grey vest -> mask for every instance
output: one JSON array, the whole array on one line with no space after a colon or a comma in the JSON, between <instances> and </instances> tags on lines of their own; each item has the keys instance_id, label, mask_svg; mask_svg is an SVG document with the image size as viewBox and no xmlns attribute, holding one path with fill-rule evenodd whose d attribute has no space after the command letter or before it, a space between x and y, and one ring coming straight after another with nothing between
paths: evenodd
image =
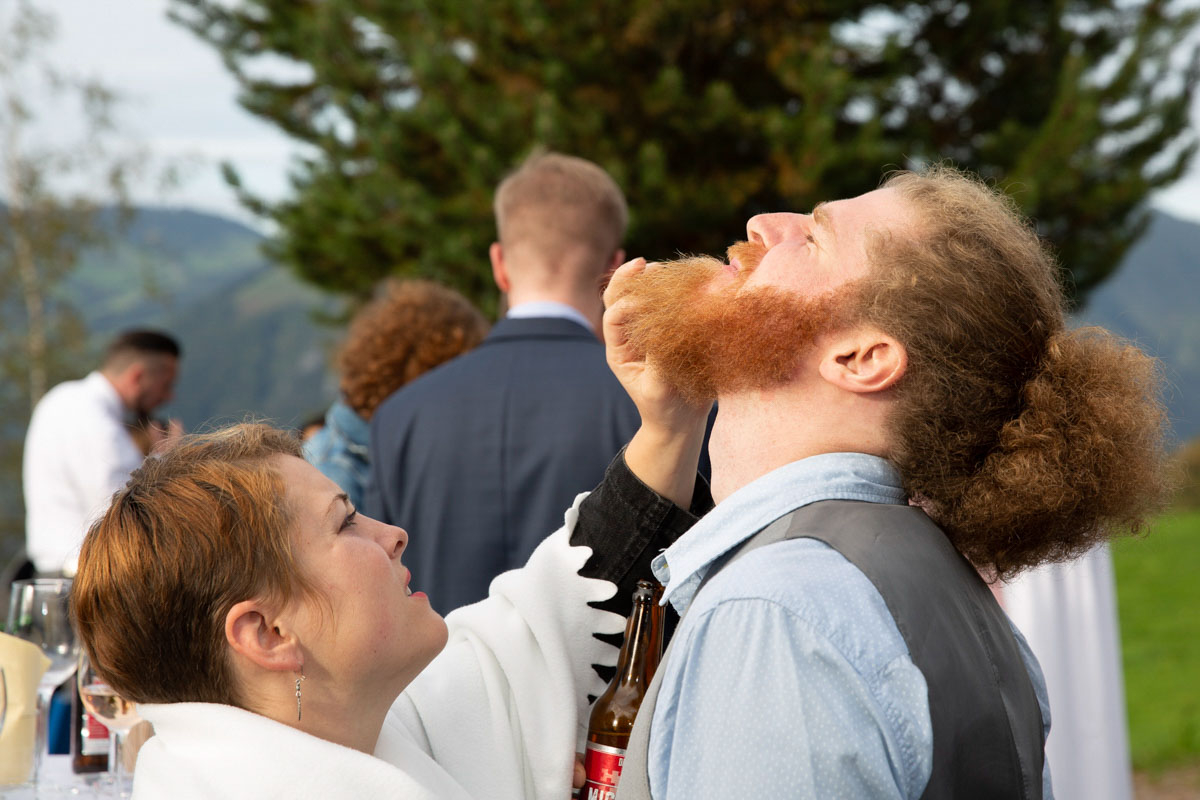
<instances>
[{"instance_id":1,"label":"grey vest","mask_svg":"<svg viewBox=\"0 0 1200 800\"><path fill-rule=\"evenodd\" d=\"M784 539L813 538L830 545L864 573L880 593L927 684L933 739L932 771L922 797L928 800L948 798L1041 800L1042 792L1043 746L1041 713L1036 695L1007 619L984 582L926 514L915 507L848 501L822 501L802 508L776 521L714 564L696 594L724 566L749 551ZM632 732L617 793L618 800L650 800L648 761L651 722L670 646L647 692Z\"/></svg>"}]
</instances>

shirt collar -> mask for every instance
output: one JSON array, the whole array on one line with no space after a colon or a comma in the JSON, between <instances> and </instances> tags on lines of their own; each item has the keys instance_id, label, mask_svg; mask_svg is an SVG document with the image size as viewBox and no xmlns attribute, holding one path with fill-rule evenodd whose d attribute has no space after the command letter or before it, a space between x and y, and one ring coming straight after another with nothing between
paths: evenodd
<instances>
[{"instance_id":1,"label":"shirt collar","mask_svg":"<svg viewBox=\"0 0 1200 800\"><path fill-rule=\"evenodd\" d=\"M853 500L901 505L907 498L896 470L885 459L861 453L828 453L805 458L778 468L741 488L725 499L654 560L652 567L657 578L665 585L664 602L669 600L681 615L685 613L700 583L713 561L777 519L805 505L824 500Z\"/></svg>"},{"instance_id":2,"label":"shirt collar","mask_svg":"<svg viewBox=\"0 0 1200 800\"><path fill-rule=\"evenodd\" d=\"M84 383L96 396L100 398L109 414L114 418L121 419L127 410L124 402L111 381L101 371L93 371L86 376Z\"/></svg>"},{"instance_id":3,"label":"shirt collar","mask_svg":"<svg viewBox=\"0 0 1200 800\"><path fill-rule=\"evenodd\" d=\"M511 308L506 313L506 317L514 319L533 318L559 318L571 320L579 324L591 333L595 333L594 328L585 315L577 309L569 305L554 301L530 301Z\"/></svg>"}]
</instances>

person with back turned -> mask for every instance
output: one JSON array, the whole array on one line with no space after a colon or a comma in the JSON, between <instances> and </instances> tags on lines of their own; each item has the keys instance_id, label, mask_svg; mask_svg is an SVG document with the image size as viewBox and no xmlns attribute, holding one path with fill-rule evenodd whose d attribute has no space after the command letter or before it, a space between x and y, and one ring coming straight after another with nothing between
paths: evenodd
<instances>
[{"instance_id":1,"label":"person with back turned","mask_svg":"<svg viewBox=\"0 0 1200 800\"><path fill-rule=\"evenodd\" d=\"M1040 798L1052 795L1043 742L1049 728L1048 701L1036 659L995 601L979 571L999 578L1047 561L1069 558L1119 530L1137 529L1165 498L1163 418L1155 363L1138 349L1098 329L1067 330L1056 263L1010 202L981 183L946 167L889 177L880 190L818 206L813 213L756 215L746 226L749 240L731 248L729 262L693 258L663 266L636 260L619 269L607 291L606 331L614 362L627 368L639 358L673 387L697 452L708 404L720 399L710 446L714 507L653 562L667 599L684 616L636 718L616 797L673 798ZM606 516L615 530L671 503L632 477L639 473L616 458L606 483L581 505L581 520Z\"/></svg>"},{"instance_id":2,"label":"person with back turned","mask_svg":"<svg viewBox=\"0 0 1200 800\"><path fill-rule=\"evenodd\" d=\"M370 423L370 470L363 511L379 520L430 533L414 542L408 555L423 588L441 613L483 598L494 575L523 564L539 541L562 524L562 512L578 493L591 489L602 479L606 465L639 426L636 408L606 365L600 337L602 280L625 258L620 246L627 220L625 201L615 182L597 165L576 157L550 153L533 156L499 185L494 202L499 239L489 250L496 285L507 295L509 310L478 348L418 378L383 401Z\"/></svg>"}]
</instances>

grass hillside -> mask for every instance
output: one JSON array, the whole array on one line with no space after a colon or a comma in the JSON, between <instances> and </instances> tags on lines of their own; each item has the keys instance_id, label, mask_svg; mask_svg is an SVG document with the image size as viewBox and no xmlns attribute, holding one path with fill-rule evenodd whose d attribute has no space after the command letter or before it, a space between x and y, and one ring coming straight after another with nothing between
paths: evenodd
<instances>
[{"instance_id":1,"label":"grass hillside","mask_svg":"<svg viewBox=\"0 0 1200 800\"><path fill-rule=\"evenodd\" d=\"M298 281L288 272L266 262L259 251L261 236L239 223L203 213L169 209L142 209L110 246L85 251L76 270L60 288L61 297L79 312L88 330L87 354L69 375L82 375L96 364L106 343L117 330L134 326L155 326L178 336L185 350L174 401L160 412L181 418L189 431L213 420L240 420L250 415L268 418L287 426L328 405L337 392L329 367L329 355L341 331L315 321L318 314L337 315L341 302ZM0 565L16 550L23 536L23 513L19 473L20 453L26 420L22 417L0 422Z\"/></svg>"},{"instance_id":2,"label":"grass hillside","mask_svg":"<svg viewBox=\"0 0 1200 800\"><path fill-rule=\"evenodd\" d=\"M181 418L190 430L210 420L241 419L248 415L265 417L286 425L328 404L337 390L328 369L328 355L340 332L316 321L316 314L337 312L339 301L295 279L290 273L266 262L259 251L261 236L241 224L211 215L184 210L142 209L114 246L89 251L65 288L69 300L80 310L92 333L91 349L96 353L116 330L136 325L158 326L178 336L185 350L174 402L162 411Z\"/></svg>"},{"instance_id":3,"label":"grass hillside","mask_svg":"<svg viewBox=\"0 0 1200 800\"><path fill-rule=\"evenodd\" d=\"M75 305L95 335L94 346L103 347L103 335L113 329L133 326L205 299L269 265L258 250L262 238L250 228L224 218L188 210L141 208L128 226L115 236L110 246L90 249L83 254L79 265L62 288L63 296Z\"/></svg>"},{"instance_id":4,"label":"grass hillside","mask_svg":"<svg viewBox=\"0 0 1200 800\"><path fill-rule=\"evenodd\" d=\"M1200 563L1200 509L1175 511L1162 517L1147 536L1115 542L1113 548L1132 757L1135 768L1154 772L1169 768L1200 763L1200 583L1197 579L1197 568Z\"/></svg>"}]
</instances>

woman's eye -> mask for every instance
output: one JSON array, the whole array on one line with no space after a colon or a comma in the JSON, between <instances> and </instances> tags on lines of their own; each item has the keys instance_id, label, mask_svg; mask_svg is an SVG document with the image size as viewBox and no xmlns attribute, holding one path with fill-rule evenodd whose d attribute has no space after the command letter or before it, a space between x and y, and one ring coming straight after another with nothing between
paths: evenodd
<instances>
[{"instance_id":1,"label":"woman's eye","mask_svg":"<svg viewBox=\"0 0 1200 800\"><path fill-rule=\"evenodd\" d=\"M353 511L349 514L348 514L343 523L340 530L345 530L350 527L351 527L356 523L357 511Z\"/></svg>"}]
</instances>

